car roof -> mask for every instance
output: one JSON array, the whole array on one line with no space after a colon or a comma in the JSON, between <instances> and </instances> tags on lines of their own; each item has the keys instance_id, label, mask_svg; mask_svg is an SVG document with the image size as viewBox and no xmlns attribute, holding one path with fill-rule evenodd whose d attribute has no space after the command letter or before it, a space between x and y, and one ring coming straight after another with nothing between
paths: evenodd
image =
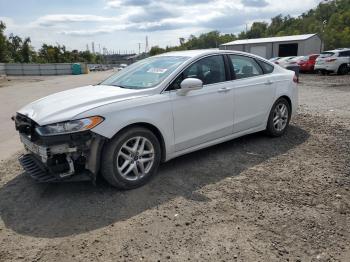
<instances>
[{"instance_id":1,"label":"car roof","mask_svg":"<svg viewBox=\"0 0 350 262\"><path fill-rule=\"evenodd\" d=\"M192 57L197 57L205 55L216 54L240 54L247 55L255 57L259 57L255 55L250 53L243 52L231 50L208 49L196 49L198 50L193 50L175 51L169 52L158 55L159 56L180 56L189 57L194 58ZM267 59L263 58L261 58L265 60Z\"/></svg>"},{"instance_id":2,"label":"car roof","mask_svg":"<svg viewBox=\"0 0 350 262\"><path fill-rule=\"evenodd\" d=\"M338 53L339 52L346 51L350 51L350 48L339 48L341 49L337 49L324 51L321 53L331 52Z\"/></svg>"}]
</instances>

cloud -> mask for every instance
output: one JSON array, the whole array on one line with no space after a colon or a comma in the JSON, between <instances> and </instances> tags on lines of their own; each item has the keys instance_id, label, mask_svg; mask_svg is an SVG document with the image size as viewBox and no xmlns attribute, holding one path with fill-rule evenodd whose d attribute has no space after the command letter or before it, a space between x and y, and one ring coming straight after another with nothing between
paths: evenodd
<instances>
[{"instance_id":1,"label":"cloud","mask_svg":"<svg viewBox=\"0 0 350 262\"><path fill-rule=\"evenodd\" d=\"M248 7L264 7L268 5L270 5L264 0L242 0L242 4Z\"/></svg>"},{"instance_id":2,"label":"cloud","mask_svg":"<svg viewBox=\"0 0 350 262\"><path fill-rule=\"evenodd\" d=\"M154 8L153 6L145 8L138 12L134 14L129 16L128 19L131 22L137 23L148 22L160 21L165 19L178 17L180 16L179 12L169 10L169 9L159 6L158 8Z\"/></svg>"},{"instance_id":3,"label":"cloud","mask_svg":"<svg viewBox=\"0 0 350 262\"><path fill-rule=\"evenodd\" d=\"M120 22L122 18L114 17L107 17L92 15L87 15L67 14L56 14L52 15L46 15L39 18L35 21L34 20L34 25L43 26L55 26L59 24L66 24L88 22Z\"/></svg>"},{"instance_id":4,"label":"cloud","mask_svg":"<svg viewBox=\"0 0 350 262\"><path fill-rule=\"evenodd\" d=\"M160 1L156 0L107 0L106 7L111 8L118 8L128 6L140 7L141 6L147 6L153 4L159 5L162 4L172 4L176 6L180 5L184 6L185 5L197 5L206 4L210 2L214 2L219 0L168 0L164 0Z\"/></svg>"}]
</instances>

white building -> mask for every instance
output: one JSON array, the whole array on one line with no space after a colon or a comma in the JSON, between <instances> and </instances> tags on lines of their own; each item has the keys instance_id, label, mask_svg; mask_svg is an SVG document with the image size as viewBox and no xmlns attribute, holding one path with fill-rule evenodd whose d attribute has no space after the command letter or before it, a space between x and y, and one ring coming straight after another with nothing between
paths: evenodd
<instances>
[{"instance_id":1,"label":"white building","mask_svg":"<svg viewBox=\"0 0 350 262\"><path fill-rule=\"evenodd\" d=\"M322 42L320 38L317 34L307 34L303 35L298 35L288 36L274 37L264 38L250 39L238 40L220 45L220 49L227 50L231 50L242 51L250 53L255 54L268 59L274 57L299 56L313 54L317 54L321 52L322 48Z\"/></svg>"}]
</instances>

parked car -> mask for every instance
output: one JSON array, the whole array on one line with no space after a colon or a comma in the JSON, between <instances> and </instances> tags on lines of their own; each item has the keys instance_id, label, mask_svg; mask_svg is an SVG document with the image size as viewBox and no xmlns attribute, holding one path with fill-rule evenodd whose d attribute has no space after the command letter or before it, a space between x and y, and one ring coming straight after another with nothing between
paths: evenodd
<instances>
[{"instance_id":1,"label":"parked car","mask_svg":"<svg viewBox=\"0 0 350 262\"><path fill-rule=\"evenodd\" d=\"M283 57L275 61L274 63L280 65L280 66L285 68L288 63L288 61L296 57L294 56L291 56L287 57Z\"/></svg>"},{"instance_id":2,"label":"parked car","mask_svg":"<svg viewBox=\"0 0 350 262\"><path fill-rule=\"evenodd\" d=\"M314 72L314 68L316 61L317 57L318 59L319 54L312 54L307 56L306 56L298 62L298 64L300 67L300 71L303 72Z\"/></svg>"},{"instance_id":3,"label":"parked car","mask_svg":"<svg viewBox=\"0 0 350 262\"><path fill-rule=\"evenodd\" d=\"M320 55L316 60L315 66L315 70L323 74L332 73L336 73L340 75L342 75L347 74L350 70L350 48L345 48L347 49L337 49L329 51L323 52Z\"/></svg>"},{"instance_id":4,"label":"parked car","mask_svg":"<svg viewBox=\"0 0 350 262\"><path fill-rule=\"evenodd\" d=\"M113 70L118 72L122 70L124 68L120 67L114 67Z\"/></svg>"},{"instance_id":5,"label":"parked car","mask_svg":"<svg viewBox=\"0 0 350 262\"><path fill-rule=\"evenodd\" d=\"M299 82L299 73L300 69L298 63L303 57L304 56L292 56L288 57L283 57L275 61L274 63L279 65L284 68L289 70L294 71L296 76L297 82Z\"/></svg>"},{"instance_id":6,"label":"parked car","mask_svg":"<svg viewBox=\"0 0 350 262\"><path fill-rule=\"evenodd\" d=\"M96 66L92 65L89 66L89 71L96 71Z\"/></svg>"},{"instance_id":7,"label":"parked car","mask_svg":"<svg viewBox=\"0 0 350 262\"><path fill-rule=\"evenodd\" d=\"M274 63L280 59L282 57L274 57L269 59L270 62L274 62Z\"/></svg>"},{"instance_id":8,"label":"parked car","mask_svg":"<svg viewBox=\"0 0 350 262\"><path fill-rule=\"evenodd\" d=\"M160 163L190 152L248 134L265 130L269 135L277 137L283 135L287 130L291 116L297 111L298 90L295 75L292 71L286 70L260 57L248 53L220 50L194 50L167 53L142 60L113 75L101 83L73 89L51 95L31 103L19 110L14 118L16 128L28 153L20 157L20 161L27 173L39 182L66 181L88 179L95 180L99 173L113 186L123 189L136 188L146 183L156 172ZM275 139L271 143L279 143Z\"/></svg>"},{"instance_id":9,"label":"parked car","mask_svg":"<svg viewBox=\"0 0 350 262\"><path fill-rule=\"evenodd\" d=\"M287 61L287 66L294 65L299 65L297 64L305 59L305 56L297 56L292 58L288 60Z\"/></svg>"}]
</instances>

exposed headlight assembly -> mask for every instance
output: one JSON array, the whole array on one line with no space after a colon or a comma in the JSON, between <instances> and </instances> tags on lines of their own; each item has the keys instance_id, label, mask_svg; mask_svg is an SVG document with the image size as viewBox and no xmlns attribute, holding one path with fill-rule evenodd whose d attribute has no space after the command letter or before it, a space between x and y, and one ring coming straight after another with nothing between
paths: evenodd
<instances>
[{"instance_id":1,"label":"exposed headlight assembly","mask_svg":"<svg viewBox=\"0 0 350 262\"><path fill-rule=\"evenodd\" d=\"M89 130L95 127L105 120L103 119L105 118L98 116L94 116L90 117L81 119L68 121L42 126L36 127L36 132L40 135L44 136L48 136L66 134L84 131Z\"/></svg>"}]
</instances>

